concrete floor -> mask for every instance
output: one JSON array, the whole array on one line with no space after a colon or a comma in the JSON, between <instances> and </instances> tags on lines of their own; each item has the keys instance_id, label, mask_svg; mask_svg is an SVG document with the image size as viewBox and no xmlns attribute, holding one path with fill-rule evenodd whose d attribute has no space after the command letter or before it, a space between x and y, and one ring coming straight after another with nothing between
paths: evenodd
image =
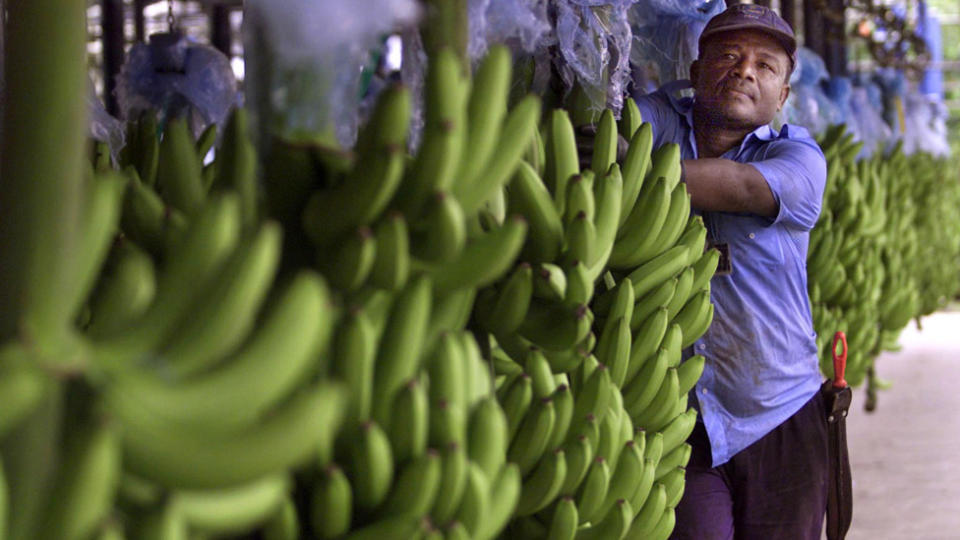
<instances>
[{"instance_id":1,"label":"concrete floor","mask_svg":"<svg viewBox=\"0 0 960 540\"><path fill-rule=\"evenodd\" d=\"M912 323L900 336L901 352L883 354L876 362L877 377L891 381L892 387L879 393L877 410L869 414L862 409L865 396L862 388L854 390L854 403L847 423L853 483L853 522L848 536L849 540L919 540L960 539L960 387L960 311L944 311L923 319L921 332Z\"/></svg>"}]
</instances>

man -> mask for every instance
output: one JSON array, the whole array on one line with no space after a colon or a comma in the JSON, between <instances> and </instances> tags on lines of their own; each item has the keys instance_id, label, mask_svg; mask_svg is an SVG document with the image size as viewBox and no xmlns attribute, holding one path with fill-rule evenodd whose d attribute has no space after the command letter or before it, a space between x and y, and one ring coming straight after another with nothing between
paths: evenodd
<instances>
[{"instance_id":1,"label":"man","mask_svg":"<svg viewBox=\"0 0 960 540\"><path fill-rule=\"evenodd\" d=\"M690 67L694 98L680 98L673 94L684 86L675 82L636 100L644 120L652 123L656 147L670 141L681 145L685 181L695 210L703 214L711 244L722 252L720 267L710 286L716 313L710 330L687 354L702 354L706 359L705 371L690 398L701 414L689 442L694 449L686 473L686 489L677 509L677 524L673 537L702 540L734 538L785 539L820 539L826 502L827 436L815 337L808 297L805 264L810 231L818 217L827 173L823 153L805 129L787 125L778 132L769 126L790 92L789 79L796 62L796 43L792 28L769 8L739 3L710 20L699 39L699 57Z\"/></svg>"}]
</instances>

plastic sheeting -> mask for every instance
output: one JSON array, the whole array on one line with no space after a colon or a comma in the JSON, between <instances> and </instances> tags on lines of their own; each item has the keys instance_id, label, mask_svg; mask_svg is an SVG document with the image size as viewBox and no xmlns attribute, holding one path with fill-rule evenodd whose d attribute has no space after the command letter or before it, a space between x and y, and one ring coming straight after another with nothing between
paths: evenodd
<instances>
[{"instance_id":1,"label":"plastic sheeting","mask_svg":"<svg viewBox=\"0 0 960 540\"><path fill-rule=\"evenodd\" d=\"M229 60L215 48L193 42L183 35L165 33L151 35L149 43L138 43L132 47L118 77L116 91L122 119L135 118L143 111L156 111L161 119L182 116L187 117L195 134L199 134L209 124L223 122L232 106L237 103L236 81Z\"/></svg>"},{"instance_id":2,"label":"plastic sheeting","mask_svg":"<svg viewBox=\"0 0 960 540\"><path fill-rule=\"evenodd\" d=\"M630 9L629 18L633 33L633 42L630 54L634 70L634 85L637 93L647 93L670 81L689 78L689 65L698 57L698 41L703 28L710 19L724 10L726 6L724 0L643 0Z\"/></svg>"},{"instance_id":3,"label":"plastic sheeting","mask_svg":"<svg viewBox=\"0 0 960 540\"><path fill-rule=\"evenodd\" d=\"M244 38L248 78L255 82L247 86L248 98L254 112L260 138L269 134L292 138L318 139L349 146L355 141L362 95L361 78L371 59L371 51L381 51L385 35L415 22L420 12L416 0L356 0L349 2L330 0L246 0L244 8Z\"/></svg>"}]
</instances>

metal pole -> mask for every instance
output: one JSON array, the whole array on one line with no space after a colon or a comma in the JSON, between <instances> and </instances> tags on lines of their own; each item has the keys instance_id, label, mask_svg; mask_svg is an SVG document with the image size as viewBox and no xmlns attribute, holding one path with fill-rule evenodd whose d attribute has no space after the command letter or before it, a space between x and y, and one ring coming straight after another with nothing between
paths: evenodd
<instances>
[{"instance_id":1,"label":"metal pole","mask_svg":"<svg viewBox=\"0 0 960 540\"><path fill-rule=\"evenodd\" d=\"M145 15L144 11L146 4L146 0L133 0L135 33L137 42L146 42L145 19Z\"/></svg>"},{"instance_id":2,"label":"metal pole","mask_svg":"<svg viewBox=\"0 0 960 540\"><path fill-rule=\"evenodd\" d=\"M818 9L816 0L803 0L803 28L804 32L803 45L812 50L822 57L825 56L824 29L825 22L822 15Z\"/></svg>"},{"instance_id":3,"label":"metal pole","mask_svg":"<svg viewBox=\"0 0 960 540\"><path fill-rule=\"evenodd\" d=\"M211 34L211 44L216 48L222 52L229 58L231 55L231 47L232 41L230 19L231 9L227 6L218 4L213 6L210 18Z\"/></svg>"},{"instance_id":4,"label":"metal pole","mask_svg":"<svg viewBox=\"0 0 960 540\"><path fill-rule=\"evenodd\" d=\"M825 44L826 51L825 58L825 63L830 74L836 76L845 76L848 74L847 65L847 52L845 26L845 19L844 0L827 0L828 7L831 12L840 15L844 17L844 21L837 21L825 18L824 22L827 29Z\"/></svg>"},{"instance_id":5,"label":"metal pole","mask_svg":"<svg viewBox=\"0 0 960 540\"><path fill-rule=\"evenodd\" d=\"M101 0L102 14L101 24L102 30L104 93L104 101L107 112L114 116L118 115L118 106L114 92L116 83L115 79L120 70L123 63L124 49L124 8L122 0Z\"/></svg>"},{"instance_id":6,"label":"metal pole","mask_svg":"<svg viewBox=\"0 0 960 540\"><path fill-rule=\"evenodd\" d=\"M795 0L780 0L780 13L782 18L793 28L796 33L797 27L796 4Z\"/></svg>"}]
</instances>

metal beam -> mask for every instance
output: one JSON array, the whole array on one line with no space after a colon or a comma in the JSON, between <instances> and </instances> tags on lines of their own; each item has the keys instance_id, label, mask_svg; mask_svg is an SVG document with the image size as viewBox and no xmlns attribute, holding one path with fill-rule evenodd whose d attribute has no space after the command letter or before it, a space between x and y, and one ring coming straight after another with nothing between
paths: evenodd
<instances>
[{"instance_id":1,"label":"metal beam","mask_svg":"<svg viewBox=\"0 0 960 540\"><path fill-rule=\"evenodd\" d=\"M116 84L116 77L119 73L124 59L124 6L122 0L101 0L102 17L101 21L103 53L104 101L107 112L114 116L118 116L118 106L114 91Z\"/></svg>"}]
</instances>

